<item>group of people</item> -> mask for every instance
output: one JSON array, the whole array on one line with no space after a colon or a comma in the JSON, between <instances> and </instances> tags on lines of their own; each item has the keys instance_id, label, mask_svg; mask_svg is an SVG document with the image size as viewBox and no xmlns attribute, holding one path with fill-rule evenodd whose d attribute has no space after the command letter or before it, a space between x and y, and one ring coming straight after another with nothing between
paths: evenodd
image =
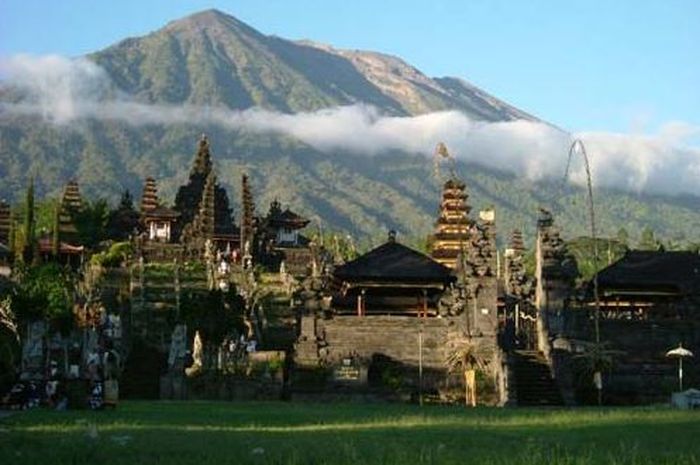
<instances>
[{"instance_id":1,"label":"group of people","mask_svg":"<svg viewBox=\"0 0 700 465\"><path fill-rule=\"evenodd\" d=\"M2 405L10 409L24 410L44 406L58 410L65 410L68 405L68 399L64 383L61 382L61 375L58 369L57 361L51 360L48 365L45 380L34 380L22 381L15 383L11 389L2 399Z\"/></svg>"},{"instance_id":2,"label":"group of people","mask_svg":"<svg viewBox=\"0 0 700 465\"><path fill-rule=\"evenodd\" d=\"M23 410L44 406L51 409L64 410L70 406L80 408L84 406L94 409L99 409L106 405L116 405L118 397L118 388L117 379L120 368L118 351L111 349L95 350L88 354L82 378L77 365L71 366L67 373L60 369L57 360L48 360L45 373L40 379L19 380L0 400L2 406L9 409Z\"/></svg>"},{"instance_id":3,"label":"group of people","mask_svg":"<svg viewBox=\"0 0 700 465\"><path fill-rule=\"evenodd\" d=\"M118 352L112 349L105 349L100 352L96 351L92 352L88 356L86 367L87 378L90 388L88 400L89 407L94 410L99 409L105 406L116 406L118 399L118 377L120 369L120 358Z\"/></svg>"}]
</instances>

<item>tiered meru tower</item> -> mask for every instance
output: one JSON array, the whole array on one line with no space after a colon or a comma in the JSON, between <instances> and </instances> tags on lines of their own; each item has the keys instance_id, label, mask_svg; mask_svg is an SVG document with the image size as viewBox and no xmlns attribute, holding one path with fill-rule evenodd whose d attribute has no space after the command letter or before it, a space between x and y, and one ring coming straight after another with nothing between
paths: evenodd
<instances>
[{"instance_id":1,"label":"tiered meru tower","mask_svg":"<svg viewBox=\"0 0 700 465\"><path fill-rule=\"evenodd\" d=\"M469 215L471 208L467 203L468 197L465 191L465 183L453 176L444 183L439 215L433 237L432 258L447 267L455 269L457 265L459 254L469 243L472 224Z\"/></svg>"},{"instance_id":2,"label":"tiered meru tower","mask_svg":"<svg viewBox=\"0 0 700 465\"><path fill-rule=\"evenodd\" d=\"M0 242L7 246L10 242L11 222L11 214L10 205L3 200L0 200Z\"/></svg>"},{"instance_id":3,"label":"tiered meru tower","mask_svg":"<svg viewBox=\"0 0 700 465\"><path fill-rule=\"evenodd\" d=\"M69 243L78 243L78 234L74 219L75 214L82 210L83 204L78 183L72 179L65 187L60 205L59 222L59 234L60 240Z\"/></svg>"},{"instance_id":4,"label":"tiered meru tower","mask_svg":"<svg viewBox=\"0 0 700 465\"><path fill-rule=\"evenodd\" d=\"M147 177L145 181L140 208L141 215L145 215L149 212L156 209L159 205L159 201L157 193L157 187L156 180L152 177Z\"/></svg>"},{"instance_id":5,"label":"tiered meru tower","mask_svg":"<svg viewBox=\"0 0 700 465\"><path fill-rule=\"evenodd\" d=\"M238 240L237 233L233 223L227 194L223 187L218 185L212 163L208 138L203 135L199 143L198 151L187 184L180 187L176 195L175 208L181 215L175 231L175 236L186 248L194 253L198 250L202 252L204 244L207 240L217 244L219 248L225 248Z\"/></svg>"}]
</instances>

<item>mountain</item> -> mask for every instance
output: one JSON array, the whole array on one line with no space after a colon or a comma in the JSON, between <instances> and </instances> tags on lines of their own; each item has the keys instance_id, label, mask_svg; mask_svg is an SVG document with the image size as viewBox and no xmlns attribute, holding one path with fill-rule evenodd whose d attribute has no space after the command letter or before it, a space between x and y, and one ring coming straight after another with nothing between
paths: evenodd
<instances>
[{"instance_id":1,"label":"mountain","mask_svg":"<svg viewBox=\"0 0 700 465\"><path fill-rule=\"evenodd\" d=\"M80 120L68 125L54 125L34 116L0 116L0 196L20 200L30 173L36 176L38 194L56 195L65 181L77 177L87 195L116 197L125 187L138 195L145 176L157 177L162 198L172 200L177 186L185 181L200 133L208 133L220 181L228 190L237 213L240 176L245 170L250 176L260 211L274 198L330 229L346 231L377 243L391 228L416 242L430 232L438 206L439 188L432 173L432 161L416 154L394 153L368 157L345 152L325 153L288 136L185 123L135 126L119 120ZM430 78L397 57L369 51L342 50L309 41L291 41L263 34L231 16L210 9L174 22L144 37L130 38L87 56L108 74L112 94L124 95L137 102L233 109L263 108L289 114L359 103L371 105L388 115L418 115L441 110L459 110L473 119L492 122L537 119L456 77ZM476 165L461 165L475 207L495 206L503 239L513 226L531 231L538 206L554 206L571 235L586 232L585 210L581 190L560 188L557 184L535 183ZM606 191L598 200L601 230L612 234L623 225L633 236L647 224L666 237L697 238L700 221L695 199L648 197ZM0 90L0 99L18 99L13 89Z\"/></svg>"},{"instance_id":2,"label":"mountain","mask_svg":"<svg viewBox=\"0 0 700 465\"><path fill-rule=\"evenodd\" d=\"M412 115L447 109L457 109L474 118L492 121L509 120L532 117L457 78L432 79L398 58L374 52L342 50L309 41L292 41L264 35L233 17L214 10L208 10L171 23L159 30L142 38L129 39L89 56L105 69L120 89L142 101L161 103L221 106L235 109L245 109L253 106L290 113L308 111L360 102L373 105L389 114Z\"/></svg>"}]
</instances>

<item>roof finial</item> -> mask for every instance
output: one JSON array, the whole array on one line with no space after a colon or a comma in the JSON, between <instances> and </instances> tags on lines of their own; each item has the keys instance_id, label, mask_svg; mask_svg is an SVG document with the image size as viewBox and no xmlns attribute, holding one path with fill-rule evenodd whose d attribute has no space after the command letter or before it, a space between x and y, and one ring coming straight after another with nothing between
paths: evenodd
<instances>
[{"instance_id":1,"label":"roof finial","mask_svg":"<svg viewBox=\"0 0 700 465\"><path fill-rule=\"evenodd\" d=\"M397 232L393 229L388 232L388 242L393 243L397 242L396 241Z\"/></svg>"}]
</instances>

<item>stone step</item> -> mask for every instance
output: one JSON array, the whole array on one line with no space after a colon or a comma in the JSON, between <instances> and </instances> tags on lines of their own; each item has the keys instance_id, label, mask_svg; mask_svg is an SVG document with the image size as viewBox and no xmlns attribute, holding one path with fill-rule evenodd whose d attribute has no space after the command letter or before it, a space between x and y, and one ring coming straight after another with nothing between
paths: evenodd
<instances>
[{"instance_id":1,"label":"stone step","mask_svg":"<svg viewBox=\"0 0 700 465\"><path fill-rule=\"evenodd\" d=\"M555 381L552 377L548 363L542 354L532 351L516 351L514 371L515 378L516 394L518 405L527 406L552 406L563 405L563 400L561 394Z\"/></svg>"}]
</instances>

